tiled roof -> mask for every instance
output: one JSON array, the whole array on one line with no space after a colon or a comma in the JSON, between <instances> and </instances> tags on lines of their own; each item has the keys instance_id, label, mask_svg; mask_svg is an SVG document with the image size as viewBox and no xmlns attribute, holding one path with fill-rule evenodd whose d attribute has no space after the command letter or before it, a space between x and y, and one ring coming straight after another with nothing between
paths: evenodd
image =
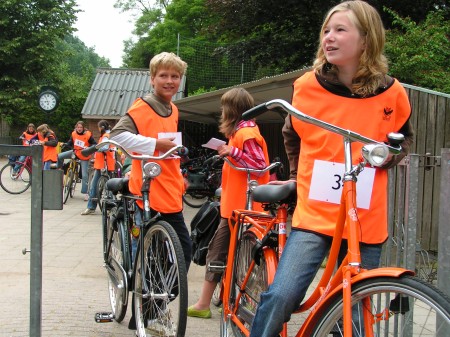
<instances>
[{"instance_id":1,"label":"tiled roof","mask_svg":"<svg viewBox=\"0 0 450 337\"><path fill-rule=\"evenodd\" d=\"M96 76L89 93L81 113L84 118L118 118L124 115L136 98L143 96L151 91L150 78L150 73L148 69L126 69L104 68L98 68ZM179 99L185 96L183 94L185 83L185 78L183 78L179 91L173 99Z\"/></svg>"}]
</instances>

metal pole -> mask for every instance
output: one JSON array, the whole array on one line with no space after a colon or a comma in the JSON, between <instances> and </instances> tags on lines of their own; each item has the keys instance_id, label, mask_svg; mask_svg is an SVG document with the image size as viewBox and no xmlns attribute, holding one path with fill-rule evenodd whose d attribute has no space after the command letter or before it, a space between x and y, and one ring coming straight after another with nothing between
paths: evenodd
<instances>
[{"instance_id":1,"label":"metal pole","mask_svg":"<svg viewBox=\"0 0 450 337\"><path fill-rule=\"evenodd\" d=\"M438 269L437 284L440 290L450 296L450 216L450 209L449 205L450 195L450 148L441 149L441 174L439 208L439 218L438 229L439 233L438 244Z\"/></svg>"},{"instance_id":2,"label":"metal pole","mask_svg":"<svg viewBox=\"0 0 450 337\"><path fill-rule=\"evenodd\" d=\"M42 305L42 256L43 230L43 170L42 160L43 146L31 146L32 150L32 176L31 199L31 236L30 271L30 336L37 337L41 337Z\"/></svg>"},{"instance_id":3,"label":"metal pole","mask_svg":"<svg viewBox=\"0 0 450 337\"><path fill-rule=\"evenodd\" d=\"M413 154L408 157L410 157L410 161L407 167L407 180L405 204L407 208L406 210L405 225L404 248L404 268L415 271L415 260L417 237L417 217L418 195L418 184L417 184L419 173L419 156Z\"/></svg>"}]
</instances>

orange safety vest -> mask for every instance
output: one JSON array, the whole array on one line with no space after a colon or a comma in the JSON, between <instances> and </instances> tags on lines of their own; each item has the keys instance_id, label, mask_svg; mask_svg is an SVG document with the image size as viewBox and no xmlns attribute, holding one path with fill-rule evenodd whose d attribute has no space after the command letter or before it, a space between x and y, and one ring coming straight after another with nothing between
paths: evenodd
<instances>
[{"instance_id":1,"label":"orange safety vest","mask_svg":"<svg viewBox=\"0 0 450 337\"><path fill-rule=\"evenodd\" d=\"M222 169L222 189L220 210L221 212L221 217L226 218L231 217L232 211L236 209L244 209L246 205L247 177L246 172L234 170L227 162L225 162ZM238 130L233 134L229 140L228 145L241 149L242 149L245 141L254 138L263 150L266 163L266 166L269 165L267 146L265 141L261 134L260 134L258 126L252 127L245 127ZM269 180L269 171L258 177L252 175L251 179L257 180L259 184L266 184ZM253 202L252 206L254 211L262 211L262 207L260 203ZM238 166L235 160L230 157L228 157L233 164Z\"/></svg>"},{"instance_id":2,"label":"orange safety vest","mask_svg":"<svg viewBox=\"0 0 450 337\"><path fill-rule=\"evenodd\" d=\"M38 133L33 134L29 134L29 133L25 131L24 133L23 131L23 135L24 139L22 141L22 145L25 146L29 146L30 144L30 140L36 137Z\"/></svg>"},{"instance_id":3,"label":"orange safety vest","mask_svg":"<svg viewBox=\"0 0 450 337\"><path fill-rule=\"evenodd\" d=\"M180 158L170 158L163 160L153 160L160 165L162 170L161 174L152 181L150 189L150 207L155 210L162 213L174 213L182 211L182 195L184 192L184 183L180 169ZM127 113L131 118L136 126L138 133L146 137L158 138L158 132L176 132L178 127L178 108L171 102L172 112L170 116L164 117L157 114L149 104L139 97L129 109ZM141 197L142 177L141 161L137 160L133 160L129 185L130 192ZM155 156L159 155L158 151L155 151ZM142 202L138 201L140 207L142 207Z\"/></svg>"},{"instance_id":4,"label":"orange safety vest","mask_svg":"<svg viewBox=\"0 0 450 337\"><path fill-rule=\"evenodd\" d=\"M313 72L309 72L295 81L292 104L299 110L311 116L378 141L387 141L386 135L390 132L399 131L409 118L411 110L407 95L404 89L397 80L384 92L376 96L365 98L350 98L336 95L324 89L317 80ZM330 163L344 163L343 141L342 137L313 125L302 122L292 116L292 124L301 140L300 156L298 162L297 185L297 206L294 213L292 222L294 227L333 236L339 208L339 204L309 198L310 190L315 189L311 185L314 167L319 164L318 160ZM376 168L373 183L369 209L358 208L358 218L361 225L361 242L372 244L383 243L387 238L387 170ZM353 164L360 162L362 158L361 153L362 144L355 142L352 146L352 154Z\"/></svg>"},{"instance_id":5,"label":"orange safety vest","mask_svg":"<svg viewBox=\"0 0 450 337\"><path fill-rule=\"evenodd\" d=\"M44 145L43 156L43 162L51 161L53 162L57 162L57 156L58 152L57 151L57 147L55 147ZM38 135L38 139L41 141L48 141L48 133L44 138L39 132Z\"/></svg>"},{"instance_id":6,"label":"orange safety vest","mask_svg":"<svg viewBox=\"0 0 450 337\"><path fill-rule=\"evenodd\" d=\"M115 169L115 156L114 146L110 145L108 150L104 152L96 152L95 155L94 168L100 170L104 168L105 166L105 156L106 158L106 162L108 171L114 171ZM100 136L99 141L100 144L105 137L109 139L110 135L110 134L105 132L104 134Z\"/></svg>"},{"instance_id":7,"label":"orange safety vest","mask_svg":"<svg viewBox=\"0 0 450 337\"><path fill-rule=\"evenodd\" d=\"M74 151L76 156L81 160L89 160L91 156L83 156L81 152L83 149L89 147L89 142L88 142L92 135L91 131L85 130L81 135L74 131L71 134L74 146Z\"/></svg>"}]
</instances>

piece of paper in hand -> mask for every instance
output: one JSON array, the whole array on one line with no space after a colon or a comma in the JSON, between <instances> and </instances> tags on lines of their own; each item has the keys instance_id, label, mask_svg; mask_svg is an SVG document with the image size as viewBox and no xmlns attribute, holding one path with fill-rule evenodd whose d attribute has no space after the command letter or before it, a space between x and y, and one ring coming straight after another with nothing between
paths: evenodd
<instances>
[{"instance_id":1,"label":"piece of paper in hand","mask_svg":"<svg viewBox=\"0 0 450 337\"><path fill-rule=\"evenodd\" d=\"M217 150L217 148L221 145L226 144L226 142L219 139L212 137L206 144L202 144L202 147L211 148L209 149Z\"/></svg>"},{"instance_id":2,"label":"piece of paper in hand","mask_svg":"<svg viewBox=\"0 0 450 337\"><path fill-rule=\"evenodd\" d=\"M161 139L174 138L172 141L177 145L182 145L182 133L180 132L162 132L158 133L158 139ZM168 157L167 159L172 158L180 158L178 157L180 156L172 154L174 155ZM159 155L163 155L162 151L161 153L160 151Z\"/></svg>"}]
</instances>

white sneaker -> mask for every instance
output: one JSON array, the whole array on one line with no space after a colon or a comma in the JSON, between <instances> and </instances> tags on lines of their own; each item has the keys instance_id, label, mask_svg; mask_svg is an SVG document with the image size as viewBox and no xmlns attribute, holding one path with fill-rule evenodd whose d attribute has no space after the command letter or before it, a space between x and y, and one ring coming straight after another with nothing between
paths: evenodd
<instances>
[{"instance_id":1,"label":"white sneaker","mask_svg":"<svg viewBox=\"0 0 450 337\"><path fill-rule=\"evenodd\" d=\"M94 209L90 209L89 208L85 209L82 213L81 211L81 215L85 215L94 214L95 212L95 210Z\"/></svg>"}]
</instances>

